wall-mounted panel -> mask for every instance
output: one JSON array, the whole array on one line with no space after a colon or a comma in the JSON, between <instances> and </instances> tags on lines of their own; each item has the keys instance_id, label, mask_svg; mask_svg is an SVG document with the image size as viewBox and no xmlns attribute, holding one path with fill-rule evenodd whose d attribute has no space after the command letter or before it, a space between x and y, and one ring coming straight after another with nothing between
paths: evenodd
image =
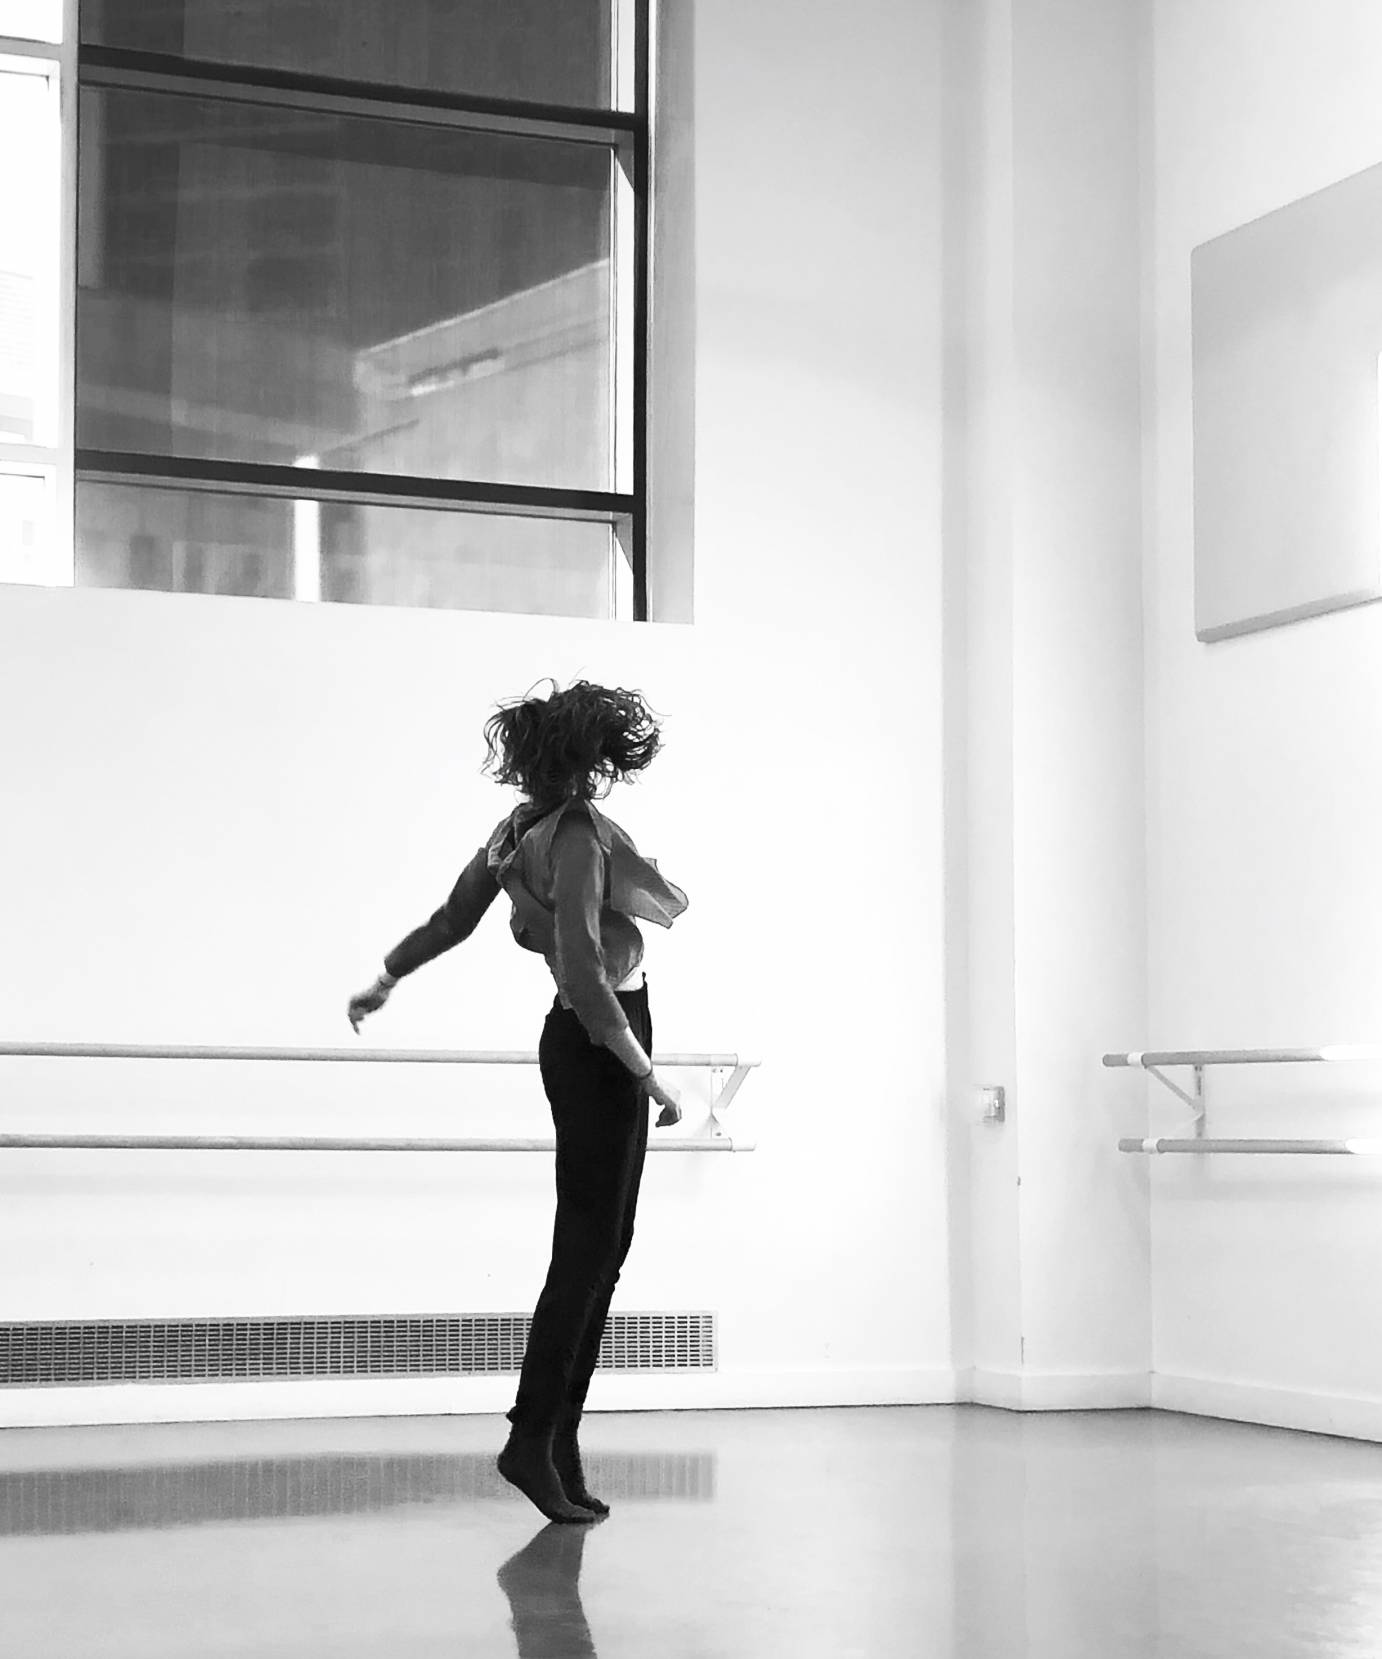
<instances>
[{"instance_id":1,"label":"wall-mounted panel","mask_svg":"<svg viewBox=\"0 0 1382 1659\"><path fill-rule=\"evenodd\" d=\"M1379 486L1379 355L1382 351L1382 172L1379 165L1202 244L1192 251L1195 598L1196 636L1207 642L1382 598L1382 490Z\"/></svg>"}]
</instances>

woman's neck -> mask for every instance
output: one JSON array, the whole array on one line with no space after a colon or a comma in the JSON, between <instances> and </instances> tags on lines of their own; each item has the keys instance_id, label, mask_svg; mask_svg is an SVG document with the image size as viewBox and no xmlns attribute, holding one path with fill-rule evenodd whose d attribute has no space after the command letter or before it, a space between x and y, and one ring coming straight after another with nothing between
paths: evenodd
<instances>
[{"instance_id":1,"label":"woman's neck","mask_svg":"<svg viewBox=\"0 0 1382 1659\"><path fill-rule=\"evenodd\" d=\"M554 797L541 799L529 798L525 804L539 811L544 812L552 810L570 800L589 799L578 791L571 791L566 794Z\"/></svg>"}]
</instances>

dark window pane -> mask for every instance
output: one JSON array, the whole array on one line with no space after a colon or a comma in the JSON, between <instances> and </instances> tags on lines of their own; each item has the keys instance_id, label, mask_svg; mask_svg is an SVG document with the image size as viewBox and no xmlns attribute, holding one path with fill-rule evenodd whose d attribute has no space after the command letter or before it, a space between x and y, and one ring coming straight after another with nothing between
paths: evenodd
<instances>
[{"instance_id":1,"label":"dark window pane","mask_svg":"<svg viewBox=\"0 0 1382 1659\"><path fill-rule=\"evenodd\" d=\"M606 148L244 105L165 94L87 89L82 92L79 245L77 443L84 447L290 464L309 459L327 468L592 489L610 489L610 153Z\"/></svg>"},{"instance_id":2,"label":"dark window pane","mask_svg":"<svg viewBox=\"0 0 1382 1659\"><path fill-rule=\"evenodd\" d=\"M76 581L80 585L451 609L494 611L607 619L614 617L615 544L609 526L597 523L302 500L79 482L77 490Z\"/></svg>"},{"instance_id":3,"label":"dark window pane","mask_svg":"<svg viewBox=\"0 0 1382 1659\"><path fill-rule=\"evenodd\" d=\"M85 586L290 599L293 593L292 533L293 503L275 499L79 484L77 494L75 582Z\"/></svg>"},{"instance_id":4,"label":"dark window pane","mask_svg":"<svg viewBox=\"0 0 1382 1659\"><path fill-rule=\"evenodd\" d=\"M81 39L85 43L182 56L195 60L314 73L373 83L590 108L610 108L610 0L82 0Z\"/></svg>"}]
</instances>

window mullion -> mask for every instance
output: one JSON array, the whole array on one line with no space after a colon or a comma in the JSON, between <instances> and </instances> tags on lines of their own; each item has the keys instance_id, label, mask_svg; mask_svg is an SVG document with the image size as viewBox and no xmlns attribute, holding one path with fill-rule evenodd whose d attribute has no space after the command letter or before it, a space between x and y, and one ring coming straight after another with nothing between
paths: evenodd
<instances>
[{"instance_id":1,"label":"window mullion","mask_svg":"<svg viewBox=\"0 0 1382 1659\"><path fill-rule=\"evenodd\" d=\"M604 145L615 143L633 131L636 117L629 113L485 98L229 65L204 63L158 55L87 46L78 55L82 85L186 95L206 99L426 125L453 126L469 130Z\"/></svg>"},{"instance_id":2,"label":"window mullion","mask_svg":"<svg viewBox=\"0 0 1382 1659\"><path fill-rule=\"evenodd\" d=\"M633 511L633 497L627 493L444 479L393 474L346 472L316 467L210 460L184 457L84 449L76 451L77 474L85 481L293 498L306 492L323 499L540 516L605 519Z\"/></svg>"},{"instance_id":3,"label":"window mullion","mask_svg":"<svg viewBox=\"0 0 1382 1659\"><path fill-rule=\"evenodd\" d=\"M654 0L636 0L635 36L634 109L639 125L634 148L634 181L633 360L632 425L633 470L632 488L635 504L632 529L634 576L634 620L645 621L649 616L646 546L648 471L647 460L648 360L650 307L649 214L651 99L650 55L651 51L650 14Z\"/></svg>"}]
</instances>

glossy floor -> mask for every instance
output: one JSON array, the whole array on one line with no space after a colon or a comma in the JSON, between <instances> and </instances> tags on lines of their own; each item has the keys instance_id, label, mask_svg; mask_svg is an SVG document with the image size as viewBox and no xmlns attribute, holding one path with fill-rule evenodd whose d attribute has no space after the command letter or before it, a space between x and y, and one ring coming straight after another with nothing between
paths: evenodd
<instances>
[{"instance_id":1,"label":"glossy floor","mask_svg":"<svg viewBox=\"0 0 1382 1659\"><path fill-rule=\"evenodd\" d=\"M1017 1415L976 1405L591 1415L583 1436L589 1484L613 1509L597 1526L549 1526L493 1469L507 1426L498 1416L0 1432L0 1651L35 1659L354 1656L556 1659L817 1659L1220 1659L1377 1659L1382 1653L1382 1446L1151 1411Z\"/></svg>"}]
</instances>

